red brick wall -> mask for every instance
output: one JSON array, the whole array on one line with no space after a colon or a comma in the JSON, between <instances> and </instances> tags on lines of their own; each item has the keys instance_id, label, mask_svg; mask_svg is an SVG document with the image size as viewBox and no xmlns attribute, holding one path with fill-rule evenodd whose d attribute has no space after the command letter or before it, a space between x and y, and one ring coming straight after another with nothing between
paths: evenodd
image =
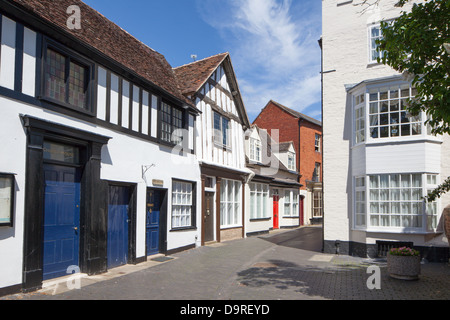
<instances>
[{"instance_id":1,"label":"red brick wall","mask_svg":"<svg viewBox=\"0 0 450 320\"><path fill-rule=\"evenodd\" d=\"M307 188L306 187L306 180L312 181L312 179L316 163L320 163L321 172L318 173L321 181L322 181L322 145L319 152L315 152L315 137L316 133L322 136L321 127L317 125L307 121L303 120L301 124L301 129L300 133L301 137L300 162L301 173L302 175L300 183L304 185L303 189Z\"/></svg>"},{"instance_id":2,"label":"red brick wall","mask_svg":"<svg viewBox=\"0 0 450 320\"><path fill-rule=\"evenodd\" d=\"M312 180L313 173L315 168L315 162L322 163L321 153L317 153L315 150L315 133L322 135L321 131L321 127L307 121L303 120L300 129L300 136L301 144L299 141L299 119L278 107L270 102L255 120L253 123L260 128L268 130L269 134L271 134L271 130L278 129L280 142L284 142L293 141L296 152L297 160L297 169L300 161L300 172L302 175L300 182L303 186L302 189L306 189L306 180ZM322 182L322 173L320 175L321 180Z\"/></svg>"}]
</instances>

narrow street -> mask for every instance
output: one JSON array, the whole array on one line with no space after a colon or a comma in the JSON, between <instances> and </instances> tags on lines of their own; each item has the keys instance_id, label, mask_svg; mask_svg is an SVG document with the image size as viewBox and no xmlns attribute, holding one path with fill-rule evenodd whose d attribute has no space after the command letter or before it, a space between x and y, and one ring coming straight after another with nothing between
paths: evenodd
<instances>
[{"instance_id":1,"label":"narrow street","mask_svg":"<svg viewBox=\"0 0 450 320\"><path fill-rule=\"evenodd\" d=\"M437 300L450 298L450 269L448 264L422 264L422 276L419 281L405 282L392 279L387 276L383 262L345 256L330 255L321 253L322 228L318 227L304 227L299 229L274 231L272 234L215 244L179 253L157 262L151 260L141 265L120 267L105 275L82 278L80 289L63 290L67 285L61 282L58 288L52 288L29 294L22 294L3 298L3 300L19 299L28 300L207 300L310 300L395 299L430 299ZM371 265L378 265L381 270L381 290L370 290L367 286L368 273L367 268Z\"/></svg>"}]
</instances>

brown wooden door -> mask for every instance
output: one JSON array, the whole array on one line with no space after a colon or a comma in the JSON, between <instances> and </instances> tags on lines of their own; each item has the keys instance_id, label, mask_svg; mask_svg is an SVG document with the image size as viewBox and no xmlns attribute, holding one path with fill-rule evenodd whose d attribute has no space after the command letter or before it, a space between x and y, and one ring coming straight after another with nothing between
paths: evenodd
<instances>
[{"instance_id":1,"label":"brown wooden door","mask_svg":"<svg viewBox=\"0 0 450 320\"><path fill-rule=\"evenodd\" d=\"M210 193L206 192L205 197L205 202L206 202L203 214L203 222L205 227L204 242L213 241L214 239L214 193Z\"/></svg>"}]
</instances>

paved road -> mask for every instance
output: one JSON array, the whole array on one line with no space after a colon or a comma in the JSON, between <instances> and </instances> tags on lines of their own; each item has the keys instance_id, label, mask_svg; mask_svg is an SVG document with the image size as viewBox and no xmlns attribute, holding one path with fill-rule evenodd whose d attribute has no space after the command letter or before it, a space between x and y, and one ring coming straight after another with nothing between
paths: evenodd
<instances>
[{"instance_id":1,"label":"paved road","mask_svg":"<svg viewBox=\"0 0 450 320\"><path fill-rule=\"evenodd\" d=\"M94 277L82 278L81 289L67 290L66 283L30 294L23 294L0 298L4 300L16 299L31 300L108 300L114 299L127 300L208 300L212 301L239 300L384 300L450 300L450 266L446 264L422 264L422 275L419 281L408 282L392 279L386 274L385 262L344 256L321 254L322 229L318 227L306 227L287 231L277 231L271 234L202 247L173 255L171 260L163 262L150 261L141 265L118 268L108 274ZM371 274L367 274L367 268L371 265L379 266L381 271L381 290L367 288L367 281Z\"/></svg>"}]
</instances>

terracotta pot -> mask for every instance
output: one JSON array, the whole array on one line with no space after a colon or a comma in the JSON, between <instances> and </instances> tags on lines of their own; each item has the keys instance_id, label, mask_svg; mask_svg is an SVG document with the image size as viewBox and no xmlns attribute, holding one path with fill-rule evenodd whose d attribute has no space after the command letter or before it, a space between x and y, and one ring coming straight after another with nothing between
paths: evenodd
<instances>
[{"instance_id":1,"label":"terracotta pot","mask_svg":"<svg viewBox=\"0 0 450 320\"><path fill-rule=\"evenodd\" d=\"M397 256L389 254L387 256L387 263L388 271L389 275L393 278L405 280L418 280L421 272L421 267L420 263L421 259L420 256Z\"/></svg>"}]
</instances>

